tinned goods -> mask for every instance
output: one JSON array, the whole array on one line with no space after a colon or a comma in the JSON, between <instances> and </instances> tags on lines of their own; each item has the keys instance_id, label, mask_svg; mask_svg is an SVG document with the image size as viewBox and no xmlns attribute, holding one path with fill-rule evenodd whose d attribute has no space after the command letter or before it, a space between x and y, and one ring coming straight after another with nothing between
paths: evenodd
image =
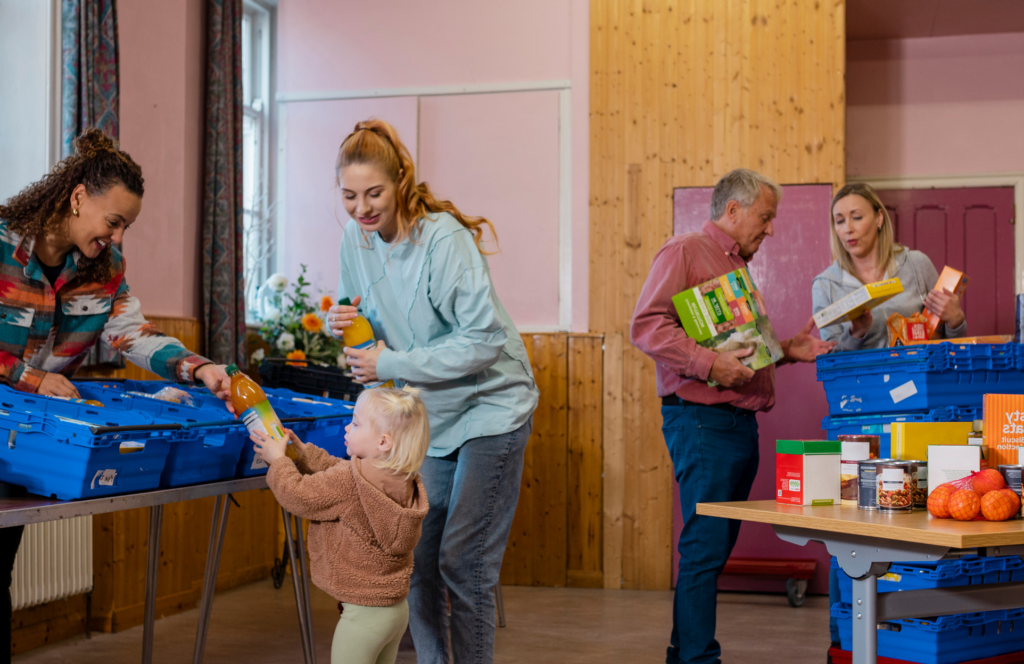
<instances>
[{"instance_id":1,"label":"tinned goods","mask_svg":"<svg viewBox=\"0 0 1024 664\"><path fill-rule=\"evenodd\" d=\"M880 462L876 467L877 508L881 512L892 513L909 512L913 511L913 492L915 487L912 462L908 461L893 461Z\"/></svg>"},{"instance_id":2,"label":"tinned goods","mask_svg":"<svg viewBox=\"0 0 1024 664\"><path fill-rule=\"evenodd\" d=\"M841 449L840 490L842 504L857 505L859 493L858 464L861 460L876 459L880 456L880 449L881 441L880 436L861 434L838 435Z\"/></svg>"},{"instance_id":3,"label":"tinned goods","mask_svg":"<svg viewBox=\"0 0 1024 664\"><path fill-rule=\"evenodd\" d=\"M914 508L926 508L928 495L928 462L923 460L912 460L908 462L911 464L913 480L912 500Z\"/></svg>"},{"instance_id":4,"label":"tinned goods","mask_svg":"<svg viewBox=\"0 0 1024 664\"><path fill-rule=\"evenodd\" d=\"M1003 464L998 467L999 472L1001 473L1009 489L1012 490L1020 498L1022 489L1022 476L1024 476L1024 466L1012 464ZM1019 511L1017 516L1020 516Z\"/></svg>"},{"instance_id":5,"label":"tinned goods","mask_svg":"<svg viewBox=\"0 0 1024 664\"><path fill-rule=\"evenodd\" d=\"M873 459L858 462L858 508L865 510L878 510L877 499L876 476L877 466L880 462L891 461L893 459L887 459L883 460Z\"/></svg>"}]
</instances>

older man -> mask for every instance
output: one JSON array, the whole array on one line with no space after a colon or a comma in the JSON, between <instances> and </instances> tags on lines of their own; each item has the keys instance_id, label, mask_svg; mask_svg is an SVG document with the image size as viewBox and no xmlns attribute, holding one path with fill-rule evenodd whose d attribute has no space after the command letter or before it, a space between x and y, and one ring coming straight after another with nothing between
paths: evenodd
<instances>
[{"instance_id":1,"label":"older man","mask_svg":"<svg viewBox=\"0 0 1024 664\"><path fill-rule=\"evenodd\" d=\"M753 352L749 349L719 353L700 346L686 335L670 298L678 293L747 265L766 237L774 236L773 224L782 192L778 184L752 170L738 169L727 174L714 186L710 214L701 231L671 238L656 255L634 313L630 332L633 344L656 362L658 394L662 399L663 432L679 485L684 526L678 545L681 556L674 603L674 622L666 664L720 664L721 647L715 638L717 580L735 544L740 523L696 515L696 503L747 500L759 463L757 412L770 410L774 403L774 365L754 372L739 360ZM835 346L811 336L812 318L798 335L781 343L786 357L780 362L810 361ZM709 379L719 386L709 388Z\"/></svg>"}]
</instances>

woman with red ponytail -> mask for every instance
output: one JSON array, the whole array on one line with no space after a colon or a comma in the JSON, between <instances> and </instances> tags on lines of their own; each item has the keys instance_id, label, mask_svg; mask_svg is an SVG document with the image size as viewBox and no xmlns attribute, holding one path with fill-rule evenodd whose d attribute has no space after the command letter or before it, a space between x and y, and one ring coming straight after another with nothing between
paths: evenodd
<instances>
[{"instance_id":1,"label":"woman with red ponytail","mask_svg":"<svg viewBox=\"0 0 1024 664\"><path fill-rule=\"evenodd\" d=\"M409 602L409 620L420 664L448 664L450 651L456 664L487 664L493 659L495 609L493 596L518 499L524 455L539 395L522 340L494 290L486 257L485 231L494 239L494 225L485 218L464 215L451 202L437 199L426 183L416 181L414 163L392 126L384 121L361 121L340 146L337 162L338 183L350 221L343 231L338 298L349 298L354 305L331 307L328 324L337 337L359 313L370 321L378 341L375 348L345 348L353 374L360 382L403 381L418 388L430 418L431 442L421 473L430 506L415 555ZM451 603L450 642L447 603Z\"/></svg>"}]
</instances>

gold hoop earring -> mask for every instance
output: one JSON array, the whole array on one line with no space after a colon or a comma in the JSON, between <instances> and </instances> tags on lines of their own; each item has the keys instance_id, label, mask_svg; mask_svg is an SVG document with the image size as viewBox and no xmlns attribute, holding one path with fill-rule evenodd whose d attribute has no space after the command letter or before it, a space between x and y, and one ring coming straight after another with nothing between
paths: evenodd
<instances>
[{"instance_id":1,"label":"gold hoop earring","mask_svg":"<svg viewBox=\"0 0 1024 664\"><path fill-rule=\"evenodd\" d=\"M72 210L72 214L76 217L79 217L79 211L77 208Z\"/></svg>"}]
</instances>

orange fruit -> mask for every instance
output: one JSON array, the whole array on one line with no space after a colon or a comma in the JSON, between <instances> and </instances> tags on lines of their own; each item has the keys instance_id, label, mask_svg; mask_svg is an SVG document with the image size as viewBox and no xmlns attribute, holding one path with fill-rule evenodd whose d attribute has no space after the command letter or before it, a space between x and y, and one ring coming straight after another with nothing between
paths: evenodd
<instances>
[{"instance_id":1,"label":"orange fruit","mask_svg":"<svg viewBox=\"0 0 1024 664\"><path fill-rule=\"evenodd\" d=\"M986 493L981 499L981 513L988 521L1003 521L1013 517L1020 510L1020 502L1015 493L1009 490L997 490Z\"/></svg>"},{"instance_id":2,"label":"orange fruit","mask_svg":"<svg viewBox=\"0 0 1024 664\"><path fill-rule=\"evenodd\" d=\"M973 475L973 489L979 496L983 496L990 491L1005 489L1006 485L1005 481L1001 474L998 470L989 468L981 471Z\"/></svg>"},{"instance_id":3,"label":"orange fruit","mask_svg":"<svg viewBox=\"0 0 1024 664\"><path fill-rule=\"evenodd\" d=\"M927 500L927 509L932 516L939 518L950 518L948 503L950 496L958 490L954 485L947 483L935 488L929 496Z\"/></svg>"},{"instance_id":4,"label":"orange fruit","mask_svg":"<svg viewBox=\"0 0 1024 664\"><path fill-rule=\"evenodd\" d=\"M951 517L960 521L970 521L977 517L981 508L981 499L975 491L968 489L961 489L953 493L949 498L948 507Z\"/></svg>"}]
</instances>

